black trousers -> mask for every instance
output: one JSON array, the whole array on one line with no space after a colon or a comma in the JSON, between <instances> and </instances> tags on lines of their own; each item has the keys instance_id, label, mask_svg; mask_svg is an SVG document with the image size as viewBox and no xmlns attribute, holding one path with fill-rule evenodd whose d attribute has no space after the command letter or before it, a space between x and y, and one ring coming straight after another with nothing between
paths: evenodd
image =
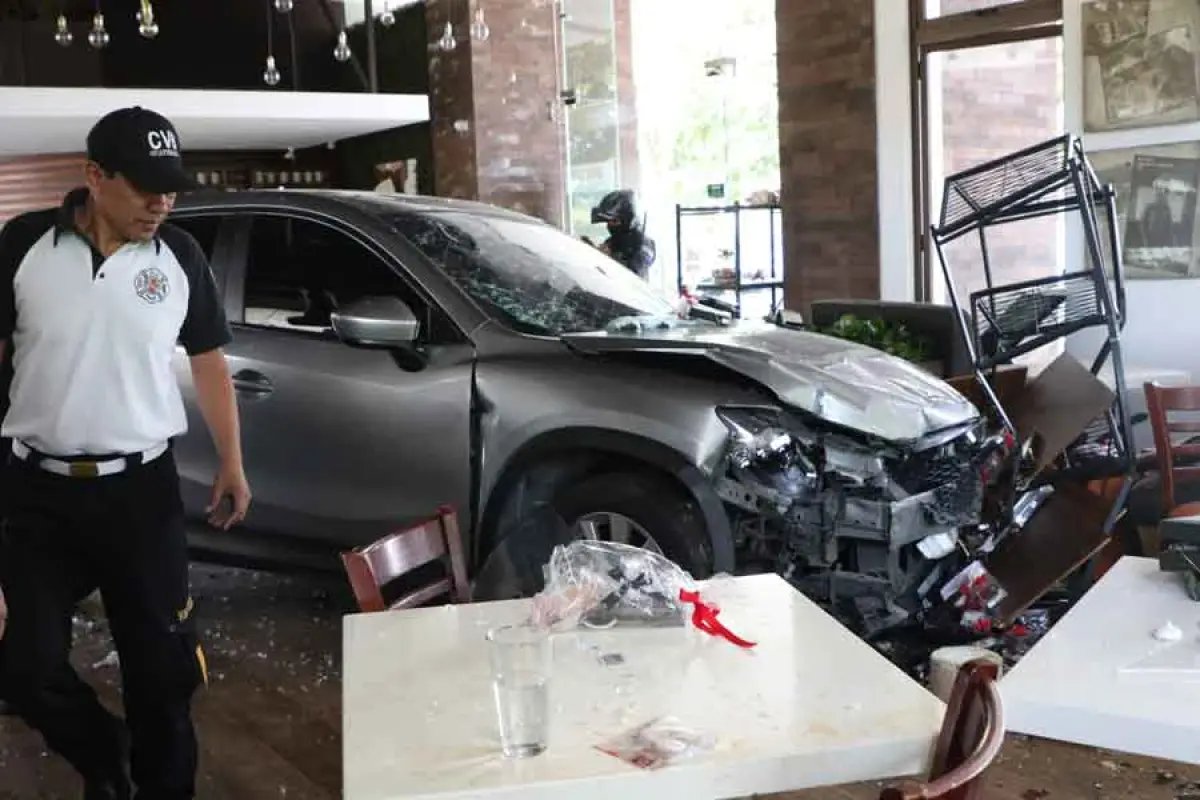
<instances>
[{"instance_id":1,"label":"black trousers","mask_svg":"<svg viewBox=\"0 0 1200 800\"><path fill-rule=\"evenodd\" d=\"M89 782L119 781L129 766L139 800L171 800L194 797L197 745L190 712L192 696L208 678L191 611L187 554L178 476L171 453L111 476L88 478L62 477L10 456L4 473L6 510L0 543L0 566L10 613L3 662L7 697L16 712L43 735L48 747L65 757ZM110 714L69 663L73 613L79 599L99 587L120 660L125 722Z\"/></svg>"}]
</instances>

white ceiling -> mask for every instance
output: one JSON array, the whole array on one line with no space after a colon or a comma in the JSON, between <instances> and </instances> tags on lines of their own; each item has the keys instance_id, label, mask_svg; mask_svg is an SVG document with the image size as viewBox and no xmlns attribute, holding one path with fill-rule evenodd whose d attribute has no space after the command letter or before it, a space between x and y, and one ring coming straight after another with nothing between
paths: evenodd
<instances>
[{"instance_id":1,"label":"white ceiling","mask_svg":"<svg viewBox=\"0 0 1200 800\"><path fill-rule=\"evenodd\" d=\"M302 148L430 120L426 95L268 91L228 91L15 87L0 87L0 157L82 152L89 128L104 114L119 107L139 105L164 115L175 124L185 150L268 149Z\"/></svg>"}]
</instances>

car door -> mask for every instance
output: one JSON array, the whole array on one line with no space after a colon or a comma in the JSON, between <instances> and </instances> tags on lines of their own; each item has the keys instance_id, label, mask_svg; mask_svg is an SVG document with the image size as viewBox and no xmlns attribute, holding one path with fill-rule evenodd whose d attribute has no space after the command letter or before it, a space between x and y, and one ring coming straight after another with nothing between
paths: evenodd
<instances>
[{"instance_id":1,"label":"car door","mask_svg":"<svg viewBox=\"0 0 1200 800\"><path fill-rule=\"evenodd\" d=\"M219 460L209 432L197 404L188 357L181 346L177 347L173 365L184 401L188 419L188 432L174 441L174 452L180 477L181 489L189 516L196 520L203 516L211 494L211 486L219 464ZM224 295L237 249L237 224L229 215L212 211L199 212L185 212L172 216L170 223L184 229L194 237L209 260L220 295Z\"/></svg>"},{"instance_id":2,"label":"car door","mask_svg":"<svg viewBox=\"0 0 1200 800\"><path fill-rule=\"evenodd\" d=\"M402 525L428 516L444 503L454 506L469 524L471 428L469 423L475 351L435 304L418 294L389 255L359 232L298 214L264 213L251 215L241 268L231 279L229 306L235 339L226 350L239 403L245 465L255 498L246 526L257 531L340 548L366 543ZM420 359L411 353L348 346L335 337L329 325L328 310L363 296L393 295L407 302L422 322Z\"/></svg>"}]
</instances>

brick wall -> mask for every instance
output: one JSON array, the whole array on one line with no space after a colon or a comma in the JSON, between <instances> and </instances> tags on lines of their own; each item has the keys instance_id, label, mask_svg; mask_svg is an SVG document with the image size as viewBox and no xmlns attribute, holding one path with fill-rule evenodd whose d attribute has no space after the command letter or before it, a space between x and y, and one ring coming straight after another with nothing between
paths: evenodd
<instances>
[{"instance_id":1,"label":"brick wall","mask_svg":"<svg viewBox=\"0 0 1200 800\"><path fill-rule=\"evenodd\" d=\"M473 199L478 197L479 189L476 166L474 97L471 50L473 43L461 35L469 25L469 6L465 3L428 3L426 14L429 60L429 84L430 126L434 158L434 193L440 196ZM454 51L445 52L437 46L448 21L460 39Z\"/></svg>"},{"instance_id":2,"label":"brick wall","mask_svg":"<svg viewBox=\"0 0 1200 800\"><path fill-rule=\"evenodd\" d=\"M879 296L874 34L873 27L874 0L777 0L781 195L786 278L785 294L788 307L801 310L817 298L874 298Z\"/></svg>"},{"instance_id":3,"label":"brick wall","mask_svg":"<svg viewBox=\"0 0 1200 800\"><path fill-rule=\"evenodd\" d=\"M556 8L552 3L531 3L526 0L475 0L475 8L482 8L492 35L484 42L465 41L472 13L465 1L428 4L428 26L431 123L435 175L433 191L439 195L481 200L532 214L557 225L564 225L566 145L563 121L567 112L558 99L559 62ZM636 100L632 55L631 0L614 0L617 74L619 142L623 185L638 186ZM446 54L436 46L449 19L460 42L455 50Z\"/></svg>"},{"instance_id":4,"label":"brick wall","mask_svg":"<svg viewBox=\"0 0 1200 800\"><path fill-rule=\"evenodd\" d=\"M0 159L0 225L12 217L24 212L57 205L68 191L82 184L83 155L77 154L24 157L11 159Z\"/></svg>"},{"instance_id":5,"label":"brick wall","mask_svg":"<svg viewBox=\"0 0 1200 800\"><path fill-rule=\"evenodd\" d=\"M486 42L474 44L472 50L476 153L480 199L561 224L563 220L564 171L556 77L559 71L556 28L558 22L554 3L532 3L527 0L476 0L477 7L484 8L492 34Z\"/></svg>"},{"instance_id":6,"label":"brick wall","mask_svg":"<svg viewBox=\"0 0 1200 800\"><path fill-rule=\"evenodd\" d=\"M476 0L475 8L482 8L492 35L483 43L469 40L472 8L466 2L430 4L428 13L431 126L435 166L435 193L444 196L476 199L530 213L557 224L561 222L564 189L561 132L556 105L557 58L554 7L550 4L532 4L522 0ZM446 54L437 47L449 19L459 42L456 49Z\"/></svg>"},{"instance_id":7,"label":"brick wall","mask_svg":"<svg viewBox=\"0 0 1200 800\"><path fill-rule=\"evenodd\" d=\"M621 182L624 187L639 190L641 178L639 166L636 85L634 79L632 24L632 0L614 0L613 6L616 59L620 160ZM649 0L654 3L664 0ZM649 65L640 65L643 69Z\"/></svg>"}]
</instances>

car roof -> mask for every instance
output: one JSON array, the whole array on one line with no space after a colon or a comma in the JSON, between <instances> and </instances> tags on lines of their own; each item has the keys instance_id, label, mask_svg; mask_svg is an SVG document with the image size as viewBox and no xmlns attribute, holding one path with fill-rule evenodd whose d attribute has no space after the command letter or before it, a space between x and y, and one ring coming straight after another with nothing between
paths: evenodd
<instances>
[{"instance_id":1,"label":"car roof","mask_svg":"<svg viewBox=\"0 0 1200 800\"><path fill-rule=\"evenodd\" d=\"M383 214L400 211L422 214L453 212L475 216L485 216L532 222L541 222L534 217L476 201L420 195L388 194L362 190L310 189L290 189L265 189L235 190L205 189L180 196L174 209L181 211L191 208L207 208L238 205L291 206L301 208L328 208L329 204L344 204L372 214Z\"/></svg>"}]
</instances>

